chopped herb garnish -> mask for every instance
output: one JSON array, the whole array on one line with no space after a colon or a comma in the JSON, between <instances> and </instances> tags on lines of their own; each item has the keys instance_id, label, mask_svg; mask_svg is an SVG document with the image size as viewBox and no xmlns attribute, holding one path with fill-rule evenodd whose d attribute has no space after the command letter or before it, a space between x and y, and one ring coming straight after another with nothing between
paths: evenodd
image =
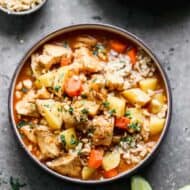
<instances>
[{"instance_id":1,"label":"chopped herb garnish","mask_svg":"<svg viewBox=\"0 0 190 190\"><path fill-rule=\"evenodd\" d=\"M17 128L21 128L29 123L23 120L22 120L18 122L20 123L17 124Z\"/></svg>"},{"instance_id":2,"label":"chopped herb garnish","mask_svg":"<svg viewBox=\"0 0 190 190\"><path fill-rule=\"evenodd\" d=\"M137 132L140 132L141 128L141 125L137 122L133 122L128 126L131 130L132 129Z\"/></svg>"},{"instance_id":3,"label":"chopped herb garnish","mask_svg":"<svg viewBox=\"0 0 190 190\"><path fill-rule=\"evenodd\" d=\"M24 87L20 90L24 93L28 92L28 89Z\"/></svg>"},{"instance_id":4,"label":"chopped herb garnish","mask_svg":"<svg viewBox=\"0 0 190 190\"><path fill-rule=\"evenodd\" d=\"M54 89L57 93L60 89L62 87L60 86L55 86Z\"/></svg>"},{"instance_id":5,"label":"chopped herb garnish","mask_svg":"<svg viewBox=\"0 0 190 190\"><path fill-rule=\"evenodd\" d=\"M95 129L92 125L91 127L88 131L87 134L88 136L94 133Z\"/></svg>"},{"instance_id":6,"label":"chopped herb garnish","mask_svg":"<svg viewBox=\"0 0 190 190\"><path fill-rule=\"evenodd\" d=\"M63 47L67 48L68 46L68 42L67 41L63 41Z\"/></svg>"},{"instance_id":7,"label":"chopped herb garnish","mask_svg":"<svg viewBox=\"0 0 190 190\"><path fill-rule=\"evenodd\" d=\"M127 142L127 144L131 145L131 144L133 141L133 137L129 136L125 137L122 137L121 140L123 142Z\"/></svg>"},{"instance_id":8,"label":"chopped herb garnish","mask_svg":"<svg viewBox=\"0 0 190 190\"><path fill-rule=\"evenodd\" d=\"M63 112L62 107L58 107L57 111L58 109L58 112L62 112L62 110Z\"/></svg>"},{"instance_id":9,"label":"chopped herb garnish","mask_svg":"<svg viewBox=\"0 0 190 190\"><path fill-rule=\"evenodd\" d=\"M81 154L81 149L80 149L77 154L78 155L80 156Z\"/></svg>"},{"instance_id":10,"label":"chopped herb garnish","mask_svg":"<svg viewBox=\"0 0 190 190\"><path fill-rule=\"evenodd\" d=\"M11 175L10 180L10 182L11 190L19 190L27 185L25 183L23 184L20 183L18 178L14 179Z\"/></svg>"},{"instance_id":11,"label":"chopped herb garnish","mask_svg":"<svg viewBox=\"0 0 190 190\"><path fill-rule=\"evenodd\" d=\"M68 111L72 116L74 111L72 107L69 107Z\"/></svg>"},{"instance_id":12,"label":"chopped herb garnish","mask_svg":"<svg viewBox=\"0 0 190 190\"><path fill-rule=\"evenodd\" d=\"M91 81L94 83L97 81L97 78L96 78Z\"/></svg>"},{"instance_id":13,"label":"chopped herb garnish","mask_svg":"<svg viewBox=\"0 0 190 190\"><path fill-rule=\"evenodd\" d=\"M109 108L110 103L106 101L104 103L103 101L103 105L105 108Z\"/></svg>"},{"instance_id":14,"label":"chopped herb garnish","mask_svg":"<svg viewBox=\"0 0 190 190\"><path fill-rule=\"evenodd\" d=\"M84 99L88 98L87 97L87 95L85 94L81 94L81 97Z\"/></svg>"},{"instance_id":15,"label":"chopped herb garnish","mask_svg":"<svg viewBox=\"0 0 190 190\"><path fill-rule=\"evenodd\" d=\"M44 104L43 106L47 108L51 107L50 106L49 104Z\"/></svg>"},{"instance_id":16,"label":"chopped herb garnish","mask_svg":"<svg viewBox=\"0 0 190 190\"><path fill-rule=\"evenodd\" d=\"M109 111L109 113L112 117L116 112L116 111L117 110L113 109Z\"/></svg>"},{"instance_id":17,"label":"chopped herb garnish","mask_svg":"<svg viewBox=\"0 0 190 190\"><path fill-rule=\"evenodd\" d=\"M106 52L105 48L102 44L98 43L94 48L93 51L93 55L97 56L100 54L98 53L102 53L105 54Z\"/></svg>"},{"instance_id":18,"label":"chopped herb garnish","mask_svg":"<svg viewBox=\"0 0 190 190\"><path fill-rule=\"evenodd\" d=\"M128 119L132 119L131 113L132 112L128 111L125 113L125 117L130 118Z\"/></svg>"},{"instance_id":19,"label":"chopped herb garnish","mask_svg":"<svg viewBox=\"0 0 190 190\"><path fill-rule=\"evenodd\" d=\"M64 136L63 133L60 137L62 145L65 146L66 146L65 134Z\"/></svg>"},{"instance_id":20,"label":"chopped herb garnish","mask_svg":"<svg viewBox=\"0 0 190 190\"><path fill-rule=\"evenodd\" d=\"M80 111L84 114L88 114L89 113L88 109L84 108Z\"/></svg>"},{"instance_id":21,"label":"chopped herb garnish","mask_svg":"<svg viewBox=\"0 0 190 190\"><path fill-rule=\"evenodd\" d=\"M70 144L73 145L77 145L78 143L78 142L73 134L71 137Z\"/></svg>"},{"instance_id":22,"label":"chopped herb garnish","mask_svg":"<svg viewBox=\"0 0 190 190\"><path fill-rule=\"evenodd\" d=\"M88 119L85 115L81 116L80 117L80 121L78 122L83 123L89 120Z\"/></svg>"}]
</instances>

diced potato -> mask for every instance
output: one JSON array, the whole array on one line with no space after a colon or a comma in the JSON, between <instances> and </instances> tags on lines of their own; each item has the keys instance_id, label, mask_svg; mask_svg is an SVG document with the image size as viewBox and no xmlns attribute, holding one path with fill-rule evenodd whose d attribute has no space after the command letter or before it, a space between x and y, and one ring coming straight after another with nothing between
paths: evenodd
<instances>
[{"instance_id":1,"label":"diced potato","mask_svg":"<svg viewBox=\"0 0 190 190\"><path fill-rule=\"evenodd\" d=\"M76 101L73 105L73 108L79 111L83 111L81 110L85 109L87 110L89 115L93 116L97 114L99 107L99 105L92 101L86 100L78 100L80 101Z\"/></svg>"},{"instance_id":2,"label":"diced potato","mask_svg":"<svg viewBox=\"0 0 190 190\"><path fill-rule=\"evenodd\" d=\"M76 123L76 121L73 115L70 114L69 111L68 111L64 109L63 110L63 119L65 126L65 128L69 128L73 127Z\"/></svg>"},{"instance_id":3,"label":"diced potato","mask_svg":"<svg viewBox=\"0 0 190 190\"><path fill-rule=\"evenodd\" d=\"M53 86L54 76L55 78L55 73L53 72L49 72L45 74L39 76L35 82L35 86L38 88L47 87L51 87Z\"/></svg>"},{"instance_id":4,"label":"diced potato","mask_svg":"<svg viewBox=\"0 0 190 190\"><path fill-rule=\"evenodd\" d=\"M57 96L61 97L64 91L64 88L63 87L66 80L69 76L69 67L67 66L63 67L60 68L60 70L59 68L55 74L55 79L53 84L53 88L54 92Z\"/></svg>"},{"instance_id":5,"label":"diced potato","mask_svg":"<svg viewBox=\"0 0 190 190\"><path fill-rule=\"evenodd\" d=\"M164 104L159 103L161 102L156 99L152 99L149 106L150 112L155 114L159 112L161 109L163 105Z\"/></svg>"},{"instance_id":6,"label":"diced potato","mask_svg":"<svg viewBox=\"0 0 190 190\"><path fill-rule=\"evenodd\" d=\"M162 119L155 116L152 116L150 119L150 131L151 135L156 135L160 133L161 132L163 128L165 123L165 119Z\"/></svg>"},{"instance_id":7,"label":"diced potato","mask_svg":"<svg viewBox=\"0 0 190 190\"><path fill-rule=\"evenodd\" d=\"M93 174L94 174L95 170L95 169L87 167L86 165L84 168L83 166L82 173L82 179L86 180L90 179Z\"/></svg>"},{"instance_id":8,"label":"diced potato","mask_svg":"<svg viewBox=\"0 0 190 190\"><path fill-rule=\"evenodd\" d=\"M166 103L166 99L167 100L165 95L163 93L160 93L156 94L152 97L157 100L162 104Z\"/></svg>"},{"instance_id":9,"label":"diced potato","mask_svg":"<svg viewBox=\"0 0 190 190\"><path fill-rule=\"evenodd\" d=\"M109 109L111 110L115 110L115 112L116 116L120 117L124 115L125 111L126 102L125 101L123 98L119 98L111 95L109 95L107 100L109 103Z\"/></svg>"},{"instance_id":10,"label":"diced potato","mask_svg":"<svg viewBox=\"0 0 190 190\"><path fill-rule=\"evenodd\" d=\"M138 88L132 88L134 89L125 90L123 93L124 96L130 103L135 104L142 106L143 106L149 102L150 100L150 98L145 92Z\"/></svg>"},{"instance_id":11,"label":"diced potato","mask_svg":"<svg viewBox=\"0 0 190 190\"><path fill-rule=\"evenodd\" d=\"M36 103L38 107L39 111L41 114L46 120L51 128L55 130L61 128L63 121L62 112L62 108L63 110L61 103L57 102L53 100L37 100Z\"/></svg>"},{"instance_id":12,"label":"diced potato","mask_svg":"<svg viewBox=\"0 0 190 190\"><path fill-rule=\"evenodd\" d=\"M68 129L67 129L62 132L61 131L60 138L60 139L62 143L68 151L69 148L70 149L75 148L78 143L78 142L75 130L74 128L70 128Z\"/></svg>"},{"instance_id":13,"label":"diced potato","mask_svg":"<svg viewBox=\"0 0 190 190\"><path fill-rule=\"evenodd\" d=\"M104 157L103 156L102 166L105 171L108 171L115 168L119 165L120 161L120 153L115 151L114 152L110 152L106 153Z\"/></svg>"},{"instance_id":14,"label":"diced potato","mask_svg":"<svg viewBox=\"0 0 190 190\"><path fill-rule=\"evenodd\" d=\"M131 120L133 122L138 122L142 124L143 124L144 120L144 117L142 113L142 110L137 108L127 108L126 110L126 114L127 112L129 116L128 116Z\"/></svg>"},{"instance_id":15,"label":"diced potato","mask_svg":"<svg viewBox=\"0 0 190 190\"><path fill-rule=\"evenodd\" d=\"M141 80L139 83L141 89L146 92L149 90L155 90L157 85L158 80L156 79L158 78L146 78L148 79Z\"/></svg>"}]
</instances>

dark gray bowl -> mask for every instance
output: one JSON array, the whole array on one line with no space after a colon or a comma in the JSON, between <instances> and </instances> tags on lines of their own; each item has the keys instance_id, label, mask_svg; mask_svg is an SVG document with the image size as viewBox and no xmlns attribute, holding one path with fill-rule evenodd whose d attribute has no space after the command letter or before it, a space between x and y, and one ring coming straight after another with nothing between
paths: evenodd
<instances>
[{"instance_id":1,"label":"dark gray bowl","mask_svg":"<svg viewBox=\"0 0 190 190\"><path fill-rule=\"evenodd\" d=\"M0 6L0 11L1 11L9 15L21 16L28 15L37 11L44 6L47 1L48 0L42 0L44 1L35 7L31 9L24 11L17 12L15 11L10 11L7 9Z\"/></svg>"},{"instance_id":2,"label":"dark gray bowl","mask_svg":"<svg viewBox=\"0 0 190 190\"><path fill-rule=\"evenodd\" d=\"M142 41L134 35L123 29L114 26L103 24L82 24L78 25L75 25L63 28L52 33L48 35L35 44L25 55L21 61L14 74L11 85L10 90L8 107L9 109L9 114L11 123L18 140L23 148L27 153L31 159L47 172L61 179L72 182L76 183L85 184L98 184L110 182L114 181L123 177L129 177L146 165L154 158L166 134L169 127L170 122L171 118L172 103L172 99L170 87L166 74L163 69L160 63L154 54L148 46ZM81 30L98 30L107 32L115 34L123 38L131 40L135 44L141 47L153 60L163 79L166 88L166 92L168 99L168 111L165 126L159 139L157 144L152 151L140 164L128 171L122 173L115 177L110 179L98 180L93 180L87 181L64 176L50 169L43 164L38 160L29 152L25 146L17 128L16 124L14 120L13 107L13 96L15 84L20 71L25 63L31 55L33 53L40 47L45 43L63 34L70 33Z\"/></svg>"}]
</instances>

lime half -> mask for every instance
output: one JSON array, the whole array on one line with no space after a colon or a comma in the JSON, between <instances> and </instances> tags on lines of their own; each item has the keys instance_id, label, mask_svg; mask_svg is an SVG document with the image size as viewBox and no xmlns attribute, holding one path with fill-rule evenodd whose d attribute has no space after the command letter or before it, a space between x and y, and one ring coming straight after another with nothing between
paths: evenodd
<instances>
[{"instance_id":1,"label":"lime half","mask_svg":"<svg viewBox=\"0 0 190 190\"><path fill-rule=\"evenodd\" d=\"M140 176L133 176L131 179L131 190L152 190L152 188L148 182L143 178ZM184 190L190 190L190 189L181 189Z\"/></svg>"},{"instance_id":2,"label":"lime half","mask_svg":"<svg viewBox=\"0 0 190 190\"><path fill-rule=\"evenodd\" d=\"M186 185L188 186L185 186L179 189L180 190L190 190L190 185Z\"/></svg>"}]
</instances>

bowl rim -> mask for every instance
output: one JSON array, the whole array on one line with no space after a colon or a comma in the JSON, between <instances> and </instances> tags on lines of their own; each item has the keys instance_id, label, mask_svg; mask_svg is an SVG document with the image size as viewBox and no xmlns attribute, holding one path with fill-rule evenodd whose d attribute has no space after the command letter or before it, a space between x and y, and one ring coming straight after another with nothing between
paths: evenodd
<instances>
[{"instance_id":1,"label":"bowl rim","mask_svg":"<svg viewBox=\"0 0 190 190\"><path fill-rule=\"evenodd\" d=\"M48 0L42 0L44 1L33 8L23 11L17 11L19 12L14 11L10 11L10 10L5 8L1 6L0 7L0 11L1 11L6 14L8 15L12 15L13 17L13 15L18 16L28 15L35 12L44 6Z\"/></svg>"},{"instance_id":2,"label":"bowl rim","mask_svg":"<svg viewBox=\"0 0 190 190\"><path fill-rule=\"evenodd\" d=\"M25 151L34 162L44 170L48 173L59 178L70 182L82 184L102 184L109 183L124 177L129 177L135 173L140 169L141 169L151 161L154 157L158 150L166 135L171 122L172 106L172 97L170 84L167 75L162 66L160 62L156 56L148 46L140 39L135 35L122 28L108 24L98 23L93 23L91 24L80 24L72 25L65 27L59 29L47 35L39 40L26 52L16 68L12 78L9 90L8 105L9 119L18 140L20 144ZM100 180L87 180L87 181L70 177L64 176L54 171L46 166L42 163L36 158L32 154L27 148L24 143L20 135L14 120L13 105L13 99L14 89L18 75L19 75L20 71L28 58L41 46L48 41L66 33L68 33L79 30L86 30L84 29L91 30L101 30L109 32L122 37L131 41L142 48L153 60L163 79L166 90L168 101L168 108L166 120L164 128L157 143L154 147L151 153L137 165L131 169L127 171L121 173L113 178Z\"/></svg>"}]
</instances>

